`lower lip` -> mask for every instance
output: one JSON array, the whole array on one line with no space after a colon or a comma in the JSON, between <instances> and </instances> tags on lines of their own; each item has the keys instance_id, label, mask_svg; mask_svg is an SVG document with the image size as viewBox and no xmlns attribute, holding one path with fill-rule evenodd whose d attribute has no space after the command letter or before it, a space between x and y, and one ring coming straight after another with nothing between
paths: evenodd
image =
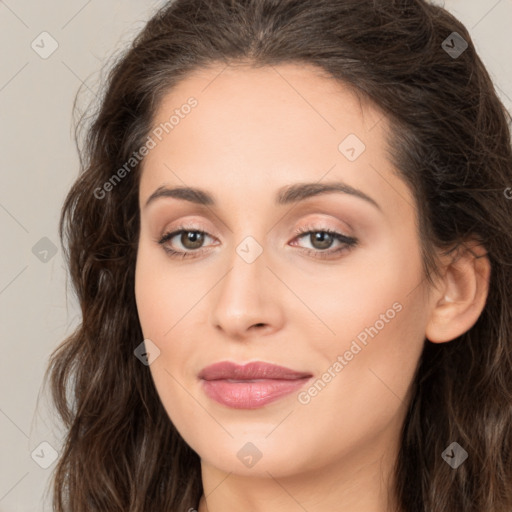
<instances>
[{"instance_id":1,"label":"lower lip","mask_svg":"<svg viewBox=\"0 0 512 512\"><path fill-rule=\"evenodd\" d=\"M203 389L208 396L219 403L232 408L243 409L253 409L261 407L295 391L302 387L311 377L301 378L302 379L284 380L265 379L253 382L233 382L225 379L213 380L209 381L203 380Z\"/></svg>"}]
</instances>

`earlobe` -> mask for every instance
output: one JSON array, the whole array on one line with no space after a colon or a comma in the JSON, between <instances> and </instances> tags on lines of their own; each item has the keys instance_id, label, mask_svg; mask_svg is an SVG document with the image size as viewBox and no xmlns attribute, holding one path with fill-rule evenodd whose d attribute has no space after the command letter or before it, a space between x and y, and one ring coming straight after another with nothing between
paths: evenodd
<instances>
[{"instance_id":1,"label":"earlobe","mask_svg":"<svg viewBox=\"0 0 512 512\"><path fill-rule=\"evenodd\" d=\"M484 308L488 295L491 266L485 248L474 240L461 245L456 252L455 256L451 255L449 260L445 267L439 288L434 292L434 299L426 327L425 336L428 340L434 343L442 343L450 341L465 333L475 324Z\"/></svg>"}]
</instances>

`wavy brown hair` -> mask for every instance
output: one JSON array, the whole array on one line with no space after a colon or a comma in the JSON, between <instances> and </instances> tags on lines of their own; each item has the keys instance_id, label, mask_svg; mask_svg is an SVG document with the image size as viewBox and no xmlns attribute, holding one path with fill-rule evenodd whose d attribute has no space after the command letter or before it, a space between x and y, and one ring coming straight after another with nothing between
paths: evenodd
<instances>
[{"instance_id":1,"label":"wavy brown hair","mask_svg":"<svg viewBox=\"0 0 512 512\"><path fill-rule=\"evenodd\" d=\"M484 245L491 264L490 288L484 310L473 328L447 344L425 343L414 380L396 466L396 494L401 512L511 512L512 504L512 204L505 191L512 186L512 156L509 117L465 27L444 9L421 0L178 0L164 5L109 68L100 101L80 146L80 172L63 205L59 228L70 275L81 309L82 323L52 354L47 372L55 405L67 431L53 477L54 511L93 512L185 511L198 505L202 490L199 456L184 442L164 410L148 369L132 354L143 339L134 296L134 274L139 231L139 164L100 200L96 191L145 143L161 99L192 71L214 64L249 63L256 67L285 63L312 64L353 89L362 98L381 108L390 121L389 156L399 175L413 190L420 221L418 231L427 282L439 271L434 248L442 248L446 255L462 247L470 234ZM440 455L455 440L467 450L469 458L454 471ZM441 43L455 31L469 44L460 56L448 55Z\"/></svg>"}]
</instances>

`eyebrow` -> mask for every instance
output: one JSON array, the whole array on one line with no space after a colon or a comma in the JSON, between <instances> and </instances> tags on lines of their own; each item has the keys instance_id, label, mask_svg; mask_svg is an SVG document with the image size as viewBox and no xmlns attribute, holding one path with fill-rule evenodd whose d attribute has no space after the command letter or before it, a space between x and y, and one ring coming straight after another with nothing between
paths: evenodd
<instances>
[{"instance_id":1,"label":"eyebrow","mask_svg":"<svg viewBox=\"0 0 512 512\"><path fill-rule=\"evenodd\" d=\"M382 212L380 205L372 198L360 190L353 187L343 182L337 181L336 182L316 183L301 183L285 186L278 190L275 201L277 205L285 205L298 202L321 194L337 192L351 195L362 199L371 204ZM216 206L216 202L213 196L206 191L198 188L181 186L172 188L168 188L161 186L154 191L146 201L145 208L154 201L159 198L175 198L206 206Z\"/></svg>"}]
</instances>

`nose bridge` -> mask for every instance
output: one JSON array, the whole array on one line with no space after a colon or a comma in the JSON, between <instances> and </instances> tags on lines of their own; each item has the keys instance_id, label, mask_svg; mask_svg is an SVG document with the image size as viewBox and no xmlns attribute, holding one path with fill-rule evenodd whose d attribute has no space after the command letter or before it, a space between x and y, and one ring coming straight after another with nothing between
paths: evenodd
<instances>
[{"instance_id":1,"label":"nose bridge","mask_svg":"<svg viewBox=\"0 0 512 512\"><path fill-rule=\"evenodd\" d=\"M280 321L280 308L276 291L277 282L274 275L267 267L268 260L266 251L263 245L264 241L258 241L254 236L246 235L235 247L228 257L229 270L219 284L212 313L212 322L217 326L228 332L241 335L252 326L262 324L276 328Z\"/></svg>"}]
</instances>

